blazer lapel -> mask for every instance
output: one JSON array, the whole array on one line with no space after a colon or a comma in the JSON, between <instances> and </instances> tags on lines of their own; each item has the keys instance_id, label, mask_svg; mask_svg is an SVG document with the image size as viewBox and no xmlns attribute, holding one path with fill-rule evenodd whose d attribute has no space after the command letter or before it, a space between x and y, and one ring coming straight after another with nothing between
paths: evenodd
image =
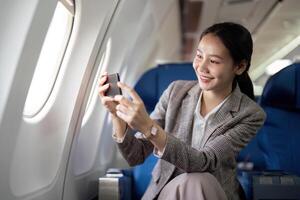
<instances>
[{"instance_id":1,"label":"blazer lapel","mask_svg":"<svg viewBox=\"0 0 300 200\"><path fill-rule=\"evenodd\" d=\"M193 123L194 118L194 114L196 107L200 94L200 89L199 84L194 85L189 91L187 96L183 99L181 108L182 116L184 116L184 119L181 118L179 119L183 121L178 122L180 125L180 132L178 133L178 137L185 141L186 143L191 144Z\"/></svg>"},{"instance_id":2,"label":"blazer lapel","mask_svg":"<svg viewBox=\"0 0 300 200\"><path fill-rule=\"evenodd\" d=\"M201 147L205 147L204 146L214 131L223 124L230 120L234 117L234 113L239 111L240 103L242 95L238 85L237 85L230 97L228 99L222 106L219 111L215 114L211 124L208 124L208 126L205 133L203 138L201 142Z\"/></svg>"}]
</instances>

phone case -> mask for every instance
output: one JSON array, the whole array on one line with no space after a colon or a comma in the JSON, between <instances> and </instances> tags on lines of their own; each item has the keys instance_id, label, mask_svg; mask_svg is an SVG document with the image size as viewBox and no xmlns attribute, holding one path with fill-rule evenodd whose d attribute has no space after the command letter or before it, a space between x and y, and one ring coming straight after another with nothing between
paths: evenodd
<instances>
[{"instance_id":1,"label":"phone case","mask_svg":"<svg viewBox=\"0 0 300 200\"><path fill-rule=\"evenodd\" d=\"M121 89L117 86L117 82L120 81L119 74L118 73L112 74L108 75L108 78L105 84L108 83L111 85L109 87L105 94L105 96L109 96L114 97L116 95L121 95L122 93Z\"/></svg>"}]
</instances>

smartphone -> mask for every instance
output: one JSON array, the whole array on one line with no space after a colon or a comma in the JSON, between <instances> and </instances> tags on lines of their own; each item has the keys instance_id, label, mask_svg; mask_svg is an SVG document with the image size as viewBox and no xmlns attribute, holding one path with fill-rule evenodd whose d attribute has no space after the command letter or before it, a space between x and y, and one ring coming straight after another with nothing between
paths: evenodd
<instances>
[{"instance_id":1,"label":"smartphone","mask_svg":"<svg viewBox=\"0 0 300 200\"><path fill-rule=\"evenodd\" d=\"M109 96L114 97L116 95L122 95L122 92L120 88L118 87L117 82L120 81L119 74L117 73L113 74L108 75L107 82L106 80L105 84L109 83L109 87L107 91L105 92L105 96Z\"/></svg>"}]
</instances>

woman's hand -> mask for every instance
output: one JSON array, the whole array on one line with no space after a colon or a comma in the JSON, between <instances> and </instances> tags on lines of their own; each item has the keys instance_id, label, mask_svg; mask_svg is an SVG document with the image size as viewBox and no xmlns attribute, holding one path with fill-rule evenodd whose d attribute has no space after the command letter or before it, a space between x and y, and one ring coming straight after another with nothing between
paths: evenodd
<instances>
[{"instance_id":1,"label":"woman's hand","mask_svg":"<svg viewBox=\"0 0 300 200\"><path fill-rule=\"evenodd\" d=\"M133 129L145 134L151 127L153 123L146 110L143 101L135 91L135 90L131 88L125 84L120 82L118 82L118 86L124 91L125 91L129 94L132 99L133 100L130 100L121 95L116 95L113 99L119 103L116 107L116 115L123 120Z\"/></svg>"},{"instance_id":2,"label":"woman's hand","mask_svg":"<svg viewBox=\"0 0 300 200\"><path fill-rule=\"evenodd\" d=\"M101 99L102 104L103 104L112 115L116 117L116 107L118 103L114 100L115 99L109 96L106 96L104 95L107 90L108 90L109 86L109 84L104 84L107 80L107 72L104 72L103 76L102 74L99 83L98 92Z\"/></svg>"},{"instance_id":3,"label":"woman's hand","mask_svg":"<svg viewBox=\"0 0 300 200\"><path fill-rule=\"evenodd\" d=\"M116 95L113 99L119 103L116 107L116 115L128 124L131 128L136 130L140 132L145 135L149 135L149 132L151 128L155 123L150 117L147 112L144 105L143 101L135 91L135 90L131 88L124 83L118 82L118 86L124 91L128 93L133 100L130 100L121 95ZM166 134L163 129L156 124L155 127L159 129L155 137L150 137L150 142L157 148L159 152L163 152L165 147L167 138Z\"/></svg>"},{"instance_id":4,"label":"woman's hand","mask_svg":"<svg viewBox=\"0 0 300 200\"><path fill-rule=\"evenodd\" d=\"M98 92L101 99L102 104L105 106L110 113L112 117L113 127L114 134L119 138L123 138L125 133L126 127L126 123L116 115L116 107L118 103L118 102L114 100L114 98L107 96L104 95L108 88L109 88L109 84L103 84L106 82L107 78L107 72L104 72L100 79L99 84Z\"/></svg>"}]
</instances>

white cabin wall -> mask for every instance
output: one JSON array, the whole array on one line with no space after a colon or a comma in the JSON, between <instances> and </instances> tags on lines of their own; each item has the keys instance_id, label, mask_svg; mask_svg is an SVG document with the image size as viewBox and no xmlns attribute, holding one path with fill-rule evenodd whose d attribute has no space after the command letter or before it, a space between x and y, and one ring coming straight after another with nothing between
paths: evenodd
<instances>
[{"instance_id":1,"label":"white cabin wall","mask_svg":"<svg viewBox=\"0 0 300 200\"><path fill-rule=\"evenodd\" d=\"M37 1L33 0L25 1L1 2L0 13L0 25L5 28L0 33L0 87L1 91L0 102L0 187L1 199L9 200L16 199L43 199L48 200L67 199L90 199L97 195L97 180L105 171L109 167L127 166L119 155L111 138L111 125L106 111L101 104L97 95L96 81L102 71L106 70L111 73L118 72L122 75L120 79L132 87L143 72L161 61L178 60L181 42L178 4L176 0L155 1L127 0L120 1L116 0L76 0L74 26L68 47L52 92L44 107L35 117L23 117L24 105L45 36L58 0ZM106 51L105 62L100 64L101 59ZM88 103L90 94L93 95ZM117 2L120 2L116 10Z\"/></svg>"},{"instance_id":2,"label":"white cabin wall","mask_svg":"<svg viewBox=\"0 0 300 200\"><path fill-rule=\"evenodd\" d=\"M181 61L181 46L182 42L181 35L181 28L180 17L179 4L177 1L171 0L168 5L165 9L162 16L157 28L158 35L157 46L158 44L157 51L157 55L151 59L156 61L152 64ZM155 15L161 10L158 9L154 9ZM156 7L160 7L159 3L158 1Z\"/></svg>"},{"instance_id":3,"label":"white cabin wall","mask_svg":"<svg viewBox=\"0 0 300 200\"><path fill-rule=\"evenodd\" d=\"M13 26L6 34L8 42L1 44L1 65L6 67L1 67L1 90L7 90L7 97L1 95L1 104L3 108L1 124L1 150L0 154L1 164L0 170L1 178L1 199L62 199L67 164L69 159L70 149L84 96L85 89L96 58L99 45L106 30L105 25L110 18L106 19L106 12L116 5L110 0L105 3L98 1L84 1L84 3L76 2L78 14L75 18L74 28L66 54L54 87L49 99L41 112L32 118L23 117L23 107L46 32L50 23L57 1L36 1L12 2L3 7L13 13ZM16 67L10 63L16 63ZM16 46L12 45L15 40ZM98 18L94 17L96 12Z\"/></svg>"},{"instance_id":4,"label":"white cabin wall","mask_svg":"<svg viewBox=\"0 0 300 200\"><path fill-rule=\"evenodd\" d=\"M89 82L82 105L82 108L75 133L68 169L64 195L64 199L91 199L97 192L98 177L104 174L105 170L109 167L121 167L128 166L116 151L116 147L111 137L112 130L110 120L105 109L101 104L97 92L97 79L103 70L112 73L119 72L122 80L132 87L143 72L156 64L156 60L178 60L180 47L180 39L179 14L177 1L173 0L164 1L163 5L159 5L159 1L124 0L119 2L102 42L97 52L97 57L92 72L85 77ZM166 47L155 54L151 54L155 46L159 45L162 40ZM153 17L158 11L160 16ZM162 6L159 10L153 9ZM101 63L102 56L105 61ZM91 96L91 100L87 101L89 96ZM97 18L96 12L94 17Z\"/></svg>"},{"instance_id":5,"label":"white cabin wall","mask_svg":"<svg viewBox=\"0 0 300 200\"><path fill-rule=\"evenodd\" d=\"M147 70L155 66L159 63L172 62L181 60L180 54L181 48L181 34L180 19L179 4L177 0L170 0L160 1L156 0L147 2L147 8L145 12L141 18L139 26L138 36L135 41L134 47L134 51L130 52L128 61L129 65L130 73L128 73L127 82L129 85L133 86L141 75Z\"/></svg>"},{"instance_id":6,"label":"white cabin wall","mask_svg":"<svg viewBox=\"0 0 300 200\"><path fill-rule=\"evenodd\" d=\"M0 187L1 199L9 200L22 198L14 192L15 187L11 185L11 168L16 141L19 136L19 131L22 121L22 116L24 104L41 48L56 5L56 0L43 1L31 0L26 1L2 1L0 9L1 17L0 21L1 31L0 36L1 40L0 51L0 89L1 93L0 102L0 161L1 165L0 170L0 178L1 176ZM59 197L60 191L53 195L54 198ZM25 157L22 163L26 163Z\"/></svg>"}]
</instances>

